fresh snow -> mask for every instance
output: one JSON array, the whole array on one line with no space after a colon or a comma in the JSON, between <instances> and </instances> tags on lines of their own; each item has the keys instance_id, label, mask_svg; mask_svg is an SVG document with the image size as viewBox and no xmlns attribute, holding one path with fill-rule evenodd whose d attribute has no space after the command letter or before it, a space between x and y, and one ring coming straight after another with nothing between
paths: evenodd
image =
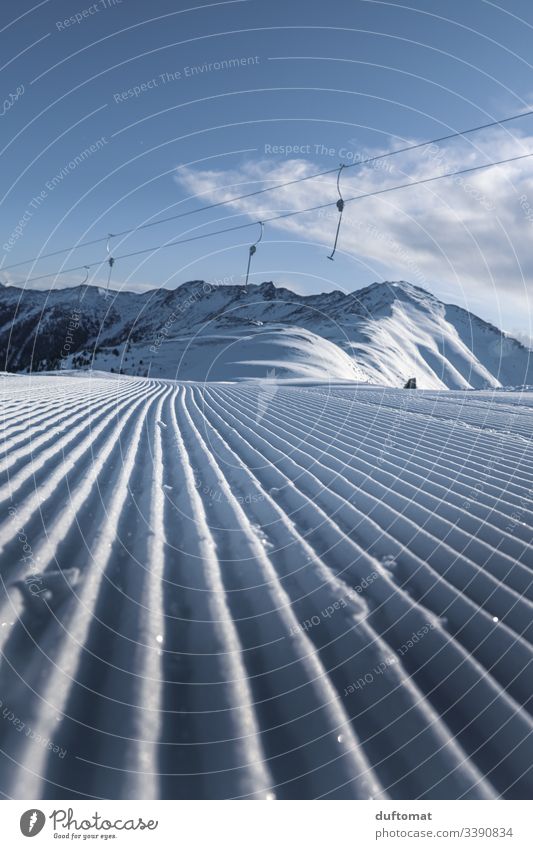
<instances>
[{"instance_id":1,"label":"fresh snow","mask_svg":"<svg viewBox=\"0 0 533 849\"><path fill-rule=\"evenodd\" d=\"M533 739L531 671L533 632L532 391L404 391L352 382L352 362L327 339L270 330L264 340L263 379L200 383L93 373L1 376L2 418L0 557L2 592L0 599L0 793L13 798L471 798L531 798ZM257 379L256 344L223 354ZM458 340L446 357L458 386L465 361ZM338 379L327 381L307 351L314 344ZM393 347L394 303L382 339ZM430 332L421 324L415 348ZM462 340L461 314L451 314ZM287 371L288 349L296 365Z\"/></svg>"}]
</instances>

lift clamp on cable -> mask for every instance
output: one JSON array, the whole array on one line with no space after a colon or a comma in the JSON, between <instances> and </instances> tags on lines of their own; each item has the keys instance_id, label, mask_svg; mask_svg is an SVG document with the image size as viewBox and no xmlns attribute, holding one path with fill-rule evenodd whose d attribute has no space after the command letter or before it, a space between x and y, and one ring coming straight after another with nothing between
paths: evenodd
<instances>
[{"instance_id":1,"label":"lift clamp on cable","mask_svg":"<svg viewBox=\"0 0 533 849\"><path fill-rule=\"evenodd\" d=\"M262 239L264 230L264 225L261 221L257 223L259 223L260 227L260 233L259 237L256 242L252 244L249 248L249 252L245 284L246 289L248 285L249 274L250 270L251 260L257 249L257 245L259 244Z\"/></svg>"},{"instance_id":2,"label":"lift clamp on cable","mask_svg":"<svg viewBox=\"0 0 533 849\"><path fill-rule=\"evenodd\" d=\"M341 163L339 169L337 176L337 190L339 197L336 204L339 215L336 233L333 248L331 253L328 257L328 259L333 260L337 248L337 244L340 230L345 203L340 188L340 178L342 170L346 167L344 163Z\"/></svg>"}]
</instances>

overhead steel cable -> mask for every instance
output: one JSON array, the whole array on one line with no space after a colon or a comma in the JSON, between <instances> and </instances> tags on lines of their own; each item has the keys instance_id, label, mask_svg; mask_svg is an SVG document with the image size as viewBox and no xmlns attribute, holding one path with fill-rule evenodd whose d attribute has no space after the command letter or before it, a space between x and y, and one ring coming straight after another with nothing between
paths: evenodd
<instances>
[{"instance_id":1,"label":"overhead steel cable","mask_svg":"<svg viewBox=\"0 0 533 849\"><path fill-rule=\"evenodd\" d=\"M306 213L337 206L337 201L322 204L269 217L217 230L169 242L143 249L115 256L114 261L155 252L161 249L185 244L257 226L282 220ZM435 182L439 180L471 173L533 157L533 152L527 153L484 164L421 179L357 195L344 199L344 204L382 195L404 189ZM92 263L60 270L55 272L35 277L28 278L23 282L28 283L102 265L106 260L99 260Z\"/></svg>"},{"instance_id":2,"label":"overhead steel cable","mask_svg":"<svg viewBox=\"0 0 533 849\"><path fill-rule=\"evenodd\" d=\"M114 233L114 237L121 237L196 214L214 209L269 192L292 186L299 183L325 176L338 172L338 167L326 170L233 197L152 221ZM502 125L521 118L533 115L533 110L529 110L494 121L479 125L422 142L405 146L401 148L344 165L345 169L359 167L407 152L417 150L427 146L447 141L493 127ZM5 271L82 248L105 242L109 239L107 235L84 241L68 247L43 254L2 267L0 271Z\"/></svg>"}]
</instances>

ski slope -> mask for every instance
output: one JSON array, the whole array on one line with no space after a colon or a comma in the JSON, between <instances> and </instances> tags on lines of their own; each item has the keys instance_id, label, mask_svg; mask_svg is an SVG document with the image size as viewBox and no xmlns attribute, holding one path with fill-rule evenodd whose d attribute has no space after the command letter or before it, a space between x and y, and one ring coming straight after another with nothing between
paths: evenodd
<instances>
[{"instance_id":1,"label":"ski slope","mask_svg":"<svg viewBox=\"0 0 533 849\"><path fill-rule=\"evenodd\" d=\"M0 793L11 798L336 798L449 799L530 798L533 787L532 653L533 631L532 392L408 392L367 385L275 381L199 384L95 374L1 377L0 538Z\"/></svg>"}]
</instances>

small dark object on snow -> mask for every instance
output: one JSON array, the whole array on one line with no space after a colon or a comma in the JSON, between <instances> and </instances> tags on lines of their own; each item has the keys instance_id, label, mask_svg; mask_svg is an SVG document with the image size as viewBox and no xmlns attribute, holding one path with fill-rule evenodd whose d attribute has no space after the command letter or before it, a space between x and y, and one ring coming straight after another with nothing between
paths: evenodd
<instances>
[{"instance_id":1,"label":"small dark object on snow","mask_svg":"<svg viewBox=\"0 0 533 849\"><path fill-rule=\"evenodd\" d=\"M403 388L406 389L416 389L417 387L416 382L416 378L409 378L405 384Z\"/></svg>"}]
</instances>

